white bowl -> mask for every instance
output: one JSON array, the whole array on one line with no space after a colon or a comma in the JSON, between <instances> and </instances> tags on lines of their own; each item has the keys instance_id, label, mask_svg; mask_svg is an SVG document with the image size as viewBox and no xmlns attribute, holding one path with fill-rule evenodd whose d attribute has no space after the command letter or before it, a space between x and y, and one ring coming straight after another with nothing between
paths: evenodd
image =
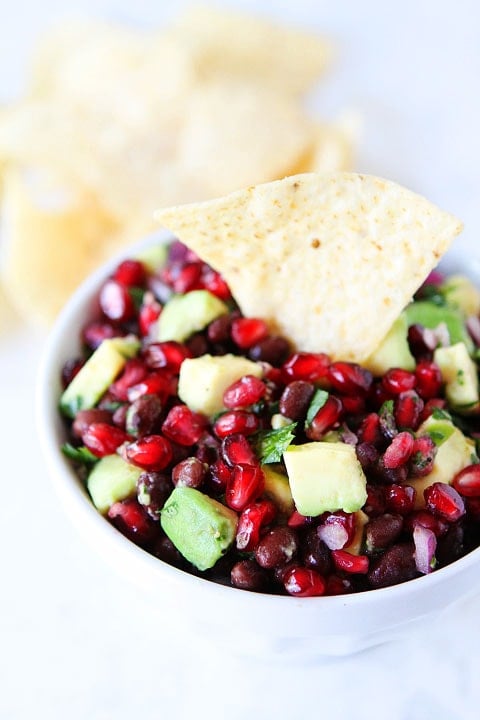
<instances>
[{"instance_id":1,"label":"white bowl","mask_svg":"<svg viewBox=\"0 0 480 720\"><path fill-rule=\"evenodd\" d=\"M198 630L208 632L209 639L227 643L231 649L249 653L267 653L269 657L301 658L348 654L392 639L439 613L452 603L478 592L480 584L480 548L450 565L431 574L396 586L336 597L298 598L248 592L214 583L178 570L147 553L128 540L95 510L84 488L60 448L66 436L58 410L60 387L60 373L63 363L79 351L79 330L92 312L92 299L102 282L121 259L117 257L85 281L68 303L55 324L41 363L37 392L37 424L43 450L53 482L72 520L93 548L123 575L128 577L153 600L151 605L189 621ZM131 256L146 244L170 239L169 235L163 234L146 240L123 253L121 257ZM461 265L466 250L460 244L458 252L451 252L447 260L456 271ZM472 256L468 257L468 270L472 271Z\"/></svg>"}]
</instances>

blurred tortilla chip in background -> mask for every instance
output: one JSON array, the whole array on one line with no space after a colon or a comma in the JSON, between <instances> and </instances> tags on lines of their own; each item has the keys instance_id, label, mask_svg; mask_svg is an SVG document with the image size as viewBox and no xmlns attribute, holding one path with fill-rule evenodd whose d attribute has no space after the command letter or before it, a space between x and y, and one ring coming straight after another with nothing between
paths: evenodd
<instances>
[{"instance_id":1,"label":"blurred tortilla chip in background","mask_svg":"<svg viewBox=\"0 0 480 720\"><path fill-rule=\"evenodd\" d=\"M33 52L31 68L22 99L0 110L0 194L3 223L1 272L6 292L25 319L50 323L75 287L103 259L153 230L153 210L162 207L211 199L251 185L272 181L297 172L351 170L356 134L351 123L315 117L306 108L305 98L323 75L333 56L331 42L307 32L279 26L257 17L205 7L192 7L163 30L141 31L96 20L65 22L47 32Z\"/></svg>"}]
</instances>

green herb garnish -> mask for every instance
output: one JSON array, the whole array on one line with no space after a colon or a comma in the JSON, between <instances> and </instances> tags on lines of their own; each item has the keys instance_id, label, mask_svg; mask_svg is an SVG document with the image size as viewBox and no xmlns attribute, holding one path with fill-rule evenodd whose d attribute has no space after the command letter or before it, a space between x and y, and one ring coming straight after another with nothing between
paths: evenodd
<instances>
[{"instance_id":1,"label":"green herb garnish","mask_svg":"<svg viewBox=\"0 0 480 720\"><path fill-rule=\"evenodd\" d=\"M297 423L295 422L282 428L259 432L256 437L255 448L256 453L260 460L261 464L267 464L279 462L281 461L283 453L294 439L295 435L294 433Z\"/></svg>"},{"instance_id":2,"label":"green herb garnish","mask_svg":"<svg viewBox=\"0 0 480 720\"><path fill-rule=\"evenodd\" d=\"M84 464L88 464L96 462L100 458L98 458L87 448L83 446L75 447L69 443L64 443L61 448L62 452L70 459L76 462Z\"/></svg>"},{"instance_id":3,"label":"green herb garnish","mask_svg":"<svg viewBox=\"0 0 480 720\"><path fill-rule=\"evenodd\" d=\"M326 391L321 389L317 389L314 394L311 401L307 411L305 423L305 430L309 427L318 411L324 406L330 394Z\"/></svg>"}]
</instances>

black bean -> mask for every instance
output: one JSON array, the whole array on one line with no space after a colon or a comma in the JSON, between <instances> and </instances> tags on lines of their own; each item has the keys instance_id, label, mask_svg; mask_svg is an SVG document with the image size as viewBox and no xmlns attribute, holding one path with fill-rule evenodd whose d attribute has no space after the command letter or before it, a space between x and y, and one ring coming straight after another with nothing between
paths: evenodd
<instances>
[{"instance_id":1,"label":"black bean","mask_svg":"<svg viewBox=\"0 0 480 720\"><path fill-rule=\"evenodd\" d=\"M381 557L372 564L367 576L371 586L376 589L404 582L413 579L419 575L415 563L414 554L415 548L413 543L398 543L385 551Z\"/></svg>"},{"instance_id":2,"label":"black bean","mask_svg":"<svg viewBox=\"0 0 480 720\"><path fill-rule=\"evenodd\" d=\"M139 437L150 434L153 434L159 430L165 414L164 410L164 406L161 400L157 395L147 394L139 397L129 406L126 415L125 423L127 431L134 436Z\"/></svg>"},{"instance_id":3,"label":"black bean","mask_svg":"<svg viewBox=\"0 0 480 720\"><path fill-rule=\"evenodd\" d=\"M365 533L366 547L368 552L374 552L386 548L394 543L399 537L403 528L403 519L401 515L387 513L373 518L365 525Z\"/></svg>"},{"instance_id":4,"label":"black bean","mask_svg":"<svg viewBox=\"0 0 480 720\"><path fill-rule=\"evenodd\" d=\"M268 532L260 541L255 551L255 558L260 566L267 569L282 565L290 561L297 552L299 544L297 534L293 529L287 526L277 526Z\"/></svg>"},{"instance_id":5,"label":"black bean","mask_svg":"<svg viewBox=\"0 0 480 720\"><path fill-rule=\"evenodd\" d=\"M173 490L173 485L168 475L158 472L145 471L140 474L137 480L136 488L138 501L153 519L159 520L160 512L169 496Z\"/></svg>"},{"instance_id":6,"label":"black bean","mask_svg":"<svg viewBox=\"0 0 480 720\"><path fill-rule=\"evenodd\" d=\"M267 589L269 582L269 574L254 561L256 560L246 559L238 562L234 565L231 571L231 583L234 587L246 590L255 591L261 591Z\"/></svg>"},{"instance_id":7,"label":"black bean","mask_svg":"<svg viewBox=\"0 0 480 720\"><path fill-rule=\"evenodd\" d=\"M290 352L290 346L287 340L280 336L276 336L272 335L259 342L250 348L249 353L249 357L253 360L266 362L276 366L281 365L286 359Z\"/></svg>"},{"instance_id":8,"label":"black bean","mask_svg":"<svg viewBox=\"0 0 480 720\"><path fill-rule=\"evenodd\" d=\"M310 402L315 390L313 383L301 380L290 382L282 393L279 403L279 410L284 416L296 421L305 418Z\"/></svg>"},{"instance_id":9,"label":"black bean","mask_svg":"<svg viewBox=\"0 0 480 720\"><path fill-rule=\"evenodd\" d=\"M207 471L207 467L205 464L195 457L189 457L176 464L172 471L172 482L177 487L188 487L197 488L201 486L205 478Z\"/></svg>"},{"instance_id":10,"label":"black bean","mask_svg":"<svg viewBox=\"0 0 480 720\"><path fill-rule=\"evenodd\" d=\"M303 564L308 567L317 571L322 575L326 576L330 573L332 564L330 552L327 546L318 535L316 527L308 529L303 540L301 548L301 555Z\"/></svg>"}]
</instances>

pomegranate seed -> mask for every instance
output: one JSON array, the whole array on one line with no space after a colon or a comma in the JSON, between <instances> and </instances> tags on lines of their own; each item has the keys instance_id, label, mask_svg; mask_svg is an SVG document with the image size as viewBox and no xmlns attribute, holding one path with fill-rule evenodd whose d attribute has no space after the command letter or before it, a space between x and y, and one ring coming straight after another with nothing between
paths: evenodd
<instances>
[{"instance_id":1,"label":"pomegranate seed","mask_svg":"<svg viewBox=\"0 0 480 720\"><path fill-rule=\"evenodd\" d=\"M432 471L437 449L433 439L428 435L417 437L414 441L409 463L409 475L413 477L423 477L427 475Z\"/></svg>"},{"instance_id":2,"label":"pomegranate seed","mask_svg":"<svg viewBox=\"0 0 480 720\"><path fill-rule=\"evenodd\" d=\"M423 360L418 363L415 372L416 383L415 384L415 388L418 393L424 400L428 400L434 398L439 395L442 385L442 375L439 367L434 363L427 360Z\"/></svg>"},{"instance_id":3,"label":"pomegranate seed","mask_svg":"<svg viewBox=\"0 0 480 720\"><path fill-rule=\"evenodd\" d=\"M396 396L403 392L411 390L415 387L416 379L415 374L400 368L391 368L386 372L381 381L384 389L389 395Z\"/></svg>"},{"instance_id":4,"label":"pomegranate seed","mask_svg":"<svg viewBox=\"0 0 480 720\"><path fill-rule=\"evenodd\" d=\"M116 528L131 540L142 547L148 547L158 534L158 522L154 522L135 499L127 499L122 501L114 503L108 510L108 517Z\"/></svg>"},{"instance_id":5,"label":"pomegranate seed","mask_svg":"<svg viewBox=\"0 0 480 720\"><path fill-rule=\"evenodd\" d=\"M333 550L331 554L334 562L337 569L348 573L357 574L367 574L369 567L369 558L364 555L355 555L347 551L340 549L336 550Z\"/></svg>"},{"instance_id":6,"label":"pomegranate seed","mask_svg":"<svg viewBox=\"0 0 480 720\"><path fill-rule=\"evenodd\" d=\"M235 433L239 433L247 436L256 432L259 427L259 420L255 414L241 410L232 410L221 415L214 423L213 429L218 438L222 438Z\"/></svg>"},{"instance_id":7,"label":"pomegranate seed","mask_svg":"<svg viewBox=\"0 0 480 720\"><path fill-rule=\"evenodd\" d=\"M385 488L375 485L367 484L366 488L367 490L367 499L363 508L364 512L370 517L376 517L385 513L386 507Z\"/></svg>"},{"instance_id":8,"label":"pomegranate seed","mask_svg":"<svg viewBox=\"0 0 480 720\"><path fill-rule=\"evenodd\" d=\"M466 497L465 501L466 503L466 507L468 515L476 522L480 521L480 497Z\"/></svg>"},{"instance_id":9,"label":"pomegranate seed","mask_svg":"<svg viewBox=\"0 0 480 720\"><path fill-rule=\"evenodd\" d=\"M218 459L210 465L210 476L209 480L213 490L220 493L224 492L231 478L232 471L222 460Z\"/></svg>"},{"instance_id":10,"label":"pomegranate seed","mask_svg":"<svg viewBox=\"0 0 480 720\"><path fill-rule=\"evenodd\" d=\"M415 489L409 485L392 484L384 488L385 496L386 510L395 513L402 515L407 515L413 511L415 501L416 493Z\"/></svg>"},{"instance_id":11,"label":"pomegranate seed","mask_svg":"<svg viewBox=\"0 0 480 720\"><path fill-rule=\"evenodd\" d=\"M118 447L130 439L130 437L125 431L110 424L102 422L98 422L90 424L82 435L82 440L85 446L97 457L102 457L115 453Z\"/></svg>"},{"instance_id":12,"label":"pomegranate seed","mask_svg":"<svg viewBox=\"0 0 480 720\"><path fill-rule=\"evenodd\" d=\"M97 423L112 424L112 415L109 411L97 408L80 410L76 415L72 425L72 432L74 436L81 438L91 424Z\"/></svg>"},{"instance_id":13,"label":"pomegranate seed","mask_svg":"<svg viewBox=\"0 0 480 720\"><path fill-rule=\"evenodd\" d=\"M92 350L96 350L103 341L103 340L121 336L121 331L110 324L105 322L92 322L85 327L82 332L82 340L85 345Z\"/></svg>"},{"instance_id":14,"label":"pomegranate seed","mask_svg":"<svg viewBox=\"0 0 480 720\"><path fill-rule=\"evenodd\" d=\"M230 508L240 511L244 509L253 501L261 495L264 489L264 475L259 466L237 465L233 469L227 483L225 498L226 503Z\"/></svg>"},{"instance_id":15,"label":"pomegranate seed","mask_svg":"<svg viewBox=\"0 0 480 720\"><path fill-rule=\"evenodd\" d=\"M330 365L328 372L328 378L333 388L339 392L346 395L363 395L367 394L371 387L373 382L373 376L369 371L354 363L342 362L335 362Z\"/></svg>"},{"instance_id":16,"label":"pomegranate seed","mask_svg":"<svg viewBox=\"0 0 480 720\"><path fill-rule=\"evenodd\" d=\"M207 418L203 415L193 411L185 405L175 405L169 412L162 426L162 433L169 439L183 446L190 446L195 444L201 437L208 423Z\"/></svg>"},{"instance_id":17,"label":"pomegranate seed","mask_svg":"<svg viewBox=\"0 0 480 720\"><path fill-rule=\"evenodd\" d=\"M422 411L424 406L423 402L419 396L414 390L403 392L396 398L394 410L394 415L396 424L399 429L407 429L416 430L419 424Z\"/></svg>"},{"instance_id":18,"label":"pomegranate seed","mask_svg":"<svg viewBox=\"0 0 480 720\"><path fill-rule=\"evenodd\" d=\"M131 259L127 259L119 264L113 275L113 279L118 283L126 287L143 287L146 281L146 272L143 263L137 260Z\"/></svg>"},{"instance_id":19,"label":"pomegranate seed","mask_svg":"<svg viewBox=\"0 0 480 720\"><path fill-rule=\"evenodd\" d=\"M347 415L358 415L364 413L366 404L365 399L359 395L355 396L351 395L343 395L341 399L343 407L344 413Z\"/></svg>"},{"instance_id":20,"label":"pomegranate seed","mask_svg":"<svg viewBox=\"0 0 480 720\"><path fill-rule=\"evenodd\" d=\"M235 433L230 435L229 435L223 439L221 449L222 455L226 463L231 467L238 465L258 465L258 460L253 450L245 436L239 433Z\"/></svg>"},{"instance_id":21,"label":"pomegranate seed","mask_svg":"<svg viewBox=\"0 0 480 720\"><path fill-rule=\"evenodd\" d=\"M147 376L147 369L143 361L138 358L133 358L128 360L119 379L114 382L110 387L110 393L117 399L121 401L127 401L129 388L138 384Z\"/></svg>"},{"instance_id":22,"label":"pomegranate seed","mask_svg":"<svg viewBox=\"0 0 480 720\"><path fill-rule=\"evenodd\" d=\"M381 442L383 438L380 426L380 416L376 413L368 413L362 421L358 433L358 437L361 442L370 444L376 446Z\"/></svg>"},{"instance_id":23,"label":"pomegranate seed","mask_svg":"<svg viewBox=\"0 0 480 720\"><path fill-rule=\"evenodd\" d=\"M440 398L433 398L427 400L422 411L420 415L420 423L424 422L427 418L431 416L435 409L445 409L447 404L445 399Z\"/></svg>"},{"instance_id":24,"label":"pomegranate seed","mask_svg":"<svg viewBox=\"0 0 480 720\"><path fill-rule=\"evenodd\" d=\"M251 318L240 317L233 319L231 326L231 336L236 345L240 348L247 349L266 338L268 334L268 328L264 320L257 318Z\"/></svg>"},{"instance_id":25,"label":"pomegranate seed","mask_svg":"<svg viewBox=\"0 0 480 720\"><path fill-rule=\"evenodd\" d=\"M350 544L353 540L355 532L355 513L336 512L328 514L321 525L318 526L317 532L320 538L327 546L330 550L341 549Z\"/></svg>"},{"instance_id":26,"label":"pomegranate seed","mask_svg":"<svg viewBox=\"0 0 480 720\"><path fill-rule=\"evenodd\" d=\"M453 480L452 485L458 493L465 497L475 498L480 497L480 464L473 464L464 468L456 474Z\"/></svg>"},{"instance_id":27,"label":"pomegranate seed","mask_svg":"<svg viewBox=\"0 0 480 720\"><path fill-rule=\"evenodd\" d=\"M200 262L192 262L184 264L172 282L172 287L175 293L186 293L196 289L200 289L202 286L200 279L201 276L202 266Z\"/></svg>"},{"instance_id":28,"label":"pomegranate seed","mask_svg":"<svg viewBox=\"0 0 480 720\"><path fill-rule=\"evenodd\" d=\"M435 515L440 517L448 522L455 522L465 514L465 505L462 498L456 489L445 483L435 482L424 490L424 496L427 508Z\"/></svg>"},{"instance_id":29,"label":"pomegranate seed","mask_svg":"<svg viewBox=\"0 0 480 720\"><path fill-rule=\"evenodd\" d=\"M190 487L197 488L201 486L206 476L207 466L195 457L189 457L176 464L172 471L172 482L177 487Z\"/></svg>"},{"instance_id":30,"label":"pomegranate seed","mask_svg":"<svg viewBox=\"0 0 480 720\"><path fill-rule=\"evenodd\" d=\"M302 352L293 354L282 366L282 373L287 383L293 380L302 380L310 382L316 382L327 377L330 359L326 354L320 353L317 354L313 353Z\"/></svg>"},{"instance_id":31,"label":"pomegranate seed","mask_svg":"<svg viewBox=\"0 0 480 720\"><path fill-rule=\"evenodd\" d=\"M237 528L236 539L236 543L237 549L248 552L254 550L259 542L261 529L272 522L276 515L276 507L270 500L261 500L246 507L240 515Z\"/></svg>"},{"instance_id":32,"label":"pomegranate seed","mask_svg":"<svg viewBox=\"0 0 480 720\"><path fill-rule=\"evenodd\" d=\"M415 358L423 359L432 357L434 351L437 345L437 339L434 331L419 324L414 324L409 327L408 332L408 341L410 349Z\"/></svg>"},{"instance_id":33,"label":"pomegranate seed","mask_svg":"<svg viewBox=\"0 0 480 720\"><path fill-rule=\"evenodd\" d=\"M125 456L127 461L143 469L151 471L158 472L166 468L170 463L173 457L172 447L169 440L160 435L147 435L125 446Z\"/></svg>"},{"instance_id":34,"label":"pomegranate seed","mask_svg":"<svg viewBox=\"0 0 480 720\"><path fill-rule=\"evenodd\" d=\"M175 341L166 341L164 342L156 342L148 344L143 352L143 357L148 367L154 369L160 369L165 368L175 374L179 374L181 365L186 358L190 358L191 354L187 347Z\"/></svg>"},{"instance_id":35,"label":"pomegranate seed","mask_svg":"<svg viewBox=\"0 0 480 720\"><path fill-rule=\"evenodd\" d=\"M129 402L133 402L140 397L147 394L156 394L164 401L170 396L176 394L177 386L178 382L176 377L172 376L165 372L161 371L159 372L153 372L149 374L140 381L135 384L130 386L127 390L127 398Z\"/></svg>"},{"instance_id":36,"label":"pomegranate seed","mask_svg":"<svg viewBox=\"0 0 480 720\"><path fill-rule=\"evenodd\" d=\"M305 516L301 514L296 510L294 510L289 517L287 521L287 526L294 528L303 527L312 523L312 516Z\"/></svg>"},{"instance_id":37,"label":"pomegranate seed","mask_svg":"<svg viewBox=\"0 0 480 720\"><path fill-rule=\"evenodd\" d=\"M204 288L217 297L222 300L227 300L231 299L231 293L227 284L221 275L205 264L202 272L201 281Z\"/></svg>"},{"instance_id":38,"label":"pomegranate seed","mask_svg":"<svg viewBox=\"0 0 480 720\"><path fill-rule=\"evenodd\" d=\"M391 399L384 389L381 382L376 381L373 384L369 394L369 398L373 407L377 412L383 407L384 403Z\"/></svg>"},{"instance_id":39,"label":"pomegranate seed","mask_svg":"<svg viewBox=\"0 0 480 720\"><path fill-rule=\"evenodd\" d=\"M319 409L306 429L306 435L311 440L321 440L326 431L333 427L338 421L342 413L343 408L342 403L338 398L332 395L329 395L324 405Z\"/></svg>"},{"instance_id":40,"label":"pomegranate seed","mask_svg":"<svg viewBox=\"0 0 480 720\"><path fill-rule=\"evenodd\" d=\"M438 537L445 535L449 528L449 525L446 521L439 517L434 516L430 511L422 509L414 512L405 519L405 530L412 533L416 525L420 525L432 531Z\"/></svg>"},{"instance_id":41,"label":"pomegranate seed","mask_svg":"<svg viewBox=\"0 0 480 720\"><path fill-rule=\"evenodd\" d=\"M326 595L333 596L341 595L352 591L352 586L351 581L347 578L341 578L337 575L332 574L327 578L326 583Z\"/></svg>"},{"instance_id":42,"label":"pomegranate seed","mask_svg":"<svg viewBox=\"0 0 480 720\"><path fill-rule=\"evenodd\" d=\"M259 401L265 394L266 390L266 386L264 382L258 378L252 375L245 375L237 381L231 384L225 391L223 395L223 403L226 408L237 408L246 407Z\"/></svg>"},{"instance_id":43,"label":"pomegranate seed","mask_svg":"<svg viewBox=\"0 0 480 720\"><path fill-rule=\"evenodd\" d=\"M321 596L325 594L326 588L326 583L322 576L314 570L308 568L298 567L293 567L287 574L284 581L285 590L291 595L298 597L306 597Z\"/></svg>"},{"instance_id":44,"label":"pomegranate seed","mask_svg":"<svg viewBox=\"0 0 480 720\"><path fill-rule=\"evenodd\" d=\"M135 314L135 308L133 300L129 293L127 288L113 280L110 280L105 283L100 291L99 298L100 307L104 315L110 320L116 322L124 322L132 318Z\"/></svg>"},{"instance_id":45,"label":"pomegranate seed","mask_svg":"<svg viewBox=\"0 0 480 720\"><path fill-rule=\"evenodd\" d=\"M412 453L414 446L414 437L408 432L401 432L395 436L385 451L383 458L383 463L386 468L397 468L406 463Z\"/></svg>"},{"instance_id":46,"label":"pomegranate seed","mask_svg":"<svg viewBox=\"0 0 480 720\"><path fill-rule=\"evenodd\" d=\"M144 302L140 308L138 318L140 335L144 337L148 336L154 324L160 316L162 309L162 305L153 299L152 301Z\"/></svg>"}]
</instances>

